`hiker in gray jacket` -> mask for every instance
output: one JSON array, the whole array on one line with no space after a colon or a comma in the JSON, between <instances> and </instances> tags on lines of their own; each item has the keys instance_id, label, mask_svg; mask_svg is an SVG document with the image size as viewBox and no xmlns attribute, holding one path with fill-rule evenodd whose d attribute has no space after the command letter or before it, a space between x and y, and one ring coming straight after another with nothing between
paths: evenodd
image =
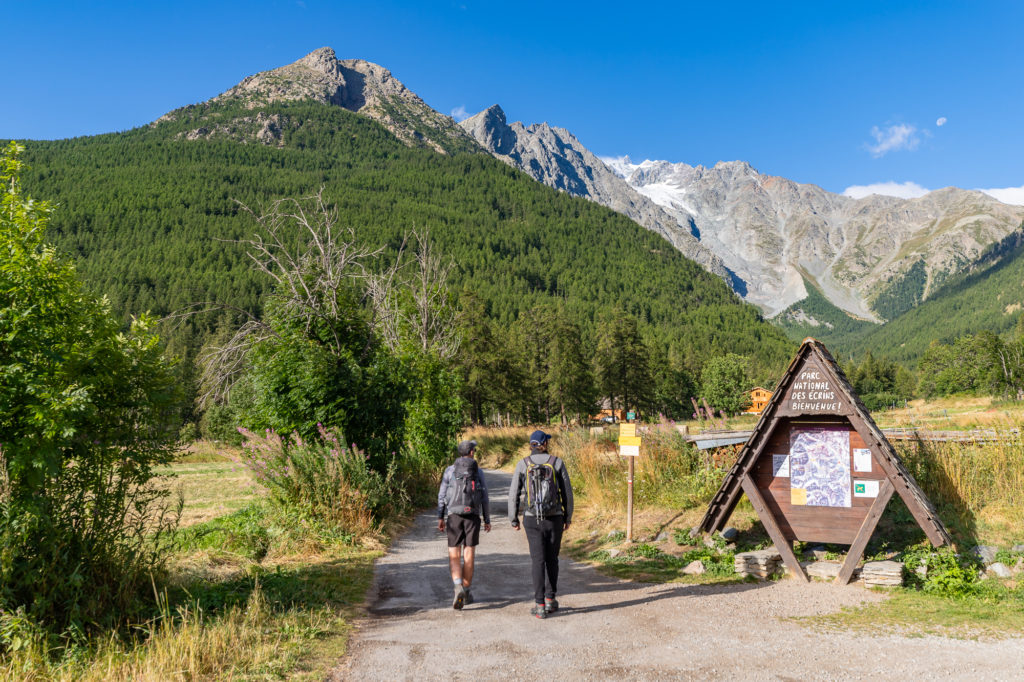
<instances>
[{"instance_id":1,"label":"hiker in gray jacket","mask_svg":"<svg viewBox=\"0 0 1024 682\"><path fill-rule=\"evenodd\" d=\"M545 618L559 608L557 600L558 560L562 535L571 525L573 509L573 494L569 476L563 461L547 452L550 435L538 430L530 436L531 454L518 463L512 477L509 495L509 520L514 530L520 530L519 513L523 509L523 521L531 556L535 606L530 613L538 618Z\"/></svg>"},{"instance_id":2,"label":"hiker in gray jacket","mask_svg":"<svg viewBox=\"0 0 1024 682\"><path fill-rule=\"evenodd\" d=\"M485 532L490 532L489 498L485 480L474 457L477 446L476 440L461 441L457 448L459 456L444 472L438 494L438 530L447 531L450 571L454 587L453 609L460 609L474 601L470 589L474 572L475 548L479 542L482 512Z\"/></svg>"}]
</instances>

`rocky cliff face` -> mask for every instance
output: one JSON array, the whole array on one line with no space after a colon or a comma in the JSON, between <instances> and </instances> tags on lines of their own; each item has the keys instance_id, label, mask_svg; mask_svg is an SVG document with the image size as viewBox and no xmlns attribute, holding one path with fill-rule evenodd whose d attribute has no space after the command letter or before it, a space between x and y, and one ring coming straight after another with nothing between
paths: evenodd
<instances>
[{"instance_id":1,"label":"rocky cliff face","mask_svg":"<svg viewBox=\"0 0 1024 682\"><path fill-rule=\"evenodd\" d=\"M291 64L247 77L237 85L211 100L206 104L240 102L250 109L256 109L277 102L310 100L341 107L377 120L406 144L430 147L442 153L458 150L478 150L477 146L452 119L435 111L381 66L360 59L338 60L332 48L323 47ZM281 142L283 126L271 126L269 130L262 120L258 131L241 120L237 130L252 131L258 141L272 144ZM203 137L226 132L218 129L207 130L200 128L187 135L192 138ZM177 112L172 112L164 118L174 118Z\"/></svg>"},{"instance_id":2,"label":"rocky cliff face","mask_svg":"<svg viewBox=\"0 0 1024 682\"><path fill-rule=\"evenodd\" d=\"M816 284L835 305L858 317L877 320L876 302L894 287L900 286L912 268L922 266L925 279L916 298L924 300L944 279L978 257L985 248L1015 230L1024 219L1024 207L1005 205L983 193L949 188L910 200L875 195L858 200L831 193L817 186L761 174L743 162L720 163L711 168L658 161L635 164L621 158L609 164L628 184L658 203L680 220L694 225L702 242L748 283L747 300L757 304L771 316L805 297L803 277Z\"/></svg>"},{"instance_id":3,"label":"rocky cliff face","mask_svg":"<svg viewBox=\"0 0 1024 682\"><path fill-rule=\"evenodd\" d=\"M743 287L724 266L721 259L702 245L691 233L687 225L682 224L655 202L631 187L565 129L552 127L545 123L526 126L519 122L509 124L501 107L495 105L458 124L486 150L513 167L523 171L547 185L574 195L588 198L623 214L649 229L663 236L685 255L737 287Z\"/></svg>"}]
</instances>

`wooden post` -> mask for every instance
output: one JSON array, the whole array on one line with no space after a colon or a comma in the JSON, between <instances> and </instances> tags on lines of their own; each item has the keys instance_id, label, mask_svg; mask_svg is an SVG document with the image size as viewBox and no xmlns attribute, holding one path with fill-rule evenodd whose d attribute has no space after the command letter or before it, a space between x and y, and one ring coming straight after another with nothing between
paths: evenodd
<instances>
[{"instance_id":1,"label":"wooden post","mask_svg":"<svg viewBox=\"0 0 1024 682\"><path fill-rule=\"evenodd\" d=\"M751 475L745 474L741 481L742 488L750 500L777 550L778 550L785 564L795 576L808 583L809 579L794 552L790 541L786 539L766 504Z\"/></svg>"},{"instance_id":2,"label":"wooden post","mask_svg":"<svg viewBox=\"0 0 1024 682\"><path fill-rule=\"evenodd\" d=\"M626 459L628 460L627 491L628 489L627 506L627 532L626 537L627 543L631 543L633 535L633 491L634 469L634 463L635 457L631 456Z\"/></svg>"},{"instance_id":3,"label":"wooden post","mask_svg":"<svg viewBox=\"0 0 1024 682\"><path fill-rule=\"evenodd\" d=\"M846 585L850 580L854 571L862 556L868 542L883 513L886 506L894 492L894 487L889 479L884 479L880 486L879 493L863 522L854 541L851 545L841 569L834 582L839 585Z\"/></svg>"}]
</instances>

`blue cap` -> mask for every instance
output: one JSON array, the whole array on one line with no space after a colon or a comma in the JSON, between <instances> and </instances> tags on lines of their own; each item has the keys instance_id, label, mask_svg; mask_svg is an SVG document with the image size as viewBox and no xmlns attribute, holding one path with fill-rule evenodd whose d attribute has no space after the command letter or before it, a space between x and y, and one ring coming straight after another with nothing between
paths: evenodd
<instances>
[{"instance_id":1,"label":"blue cap","mask_svg":"<svg viewBox=\"0 0 1024 682\"><path fill-rule=\"evenodd\" d=\"M530 444L544 444L552 437L548 434L540 430L536 430L531 434L530 439Z\"/></svg>"}]
</instances>

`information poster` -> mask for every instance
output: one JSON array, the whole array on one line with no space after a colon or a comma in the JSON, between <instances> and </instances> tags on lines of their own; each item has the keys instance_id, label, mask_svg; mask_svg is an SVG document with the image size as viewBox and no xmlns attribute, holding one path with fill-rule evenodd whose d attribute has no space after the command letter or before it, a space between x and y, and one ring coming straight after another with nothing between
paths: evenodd
<instances>
[{"instance_id":1,"label":"information poster","mask_svg":"<svg viewBox=\"0 0 1024 682\"><path fill-rule=\"evenodd\" d=\"M862 448L853 449L854 469L855 472L864 473L872 471L872 459L870 449Z\"/></svg>"},{"instance_id":2,"label":"information poster","mask_svg":"<svg viewBox=\"0 0 1024 682\"><path fill-rule=\"evenodd\" d=\"M789 453L785 454L773 454L773 477L789 477Z\"/></svg>"},{"instance_id":3,"label":"information poster","mask_svg":"<svg viewBox=\"0 0 1024 682\"><path fill-rule=\"evenodd\" d=\"M879 494L879 480L857 480L854 484L854 496L859 497L876 498Z\"/></svg>"},{"instance_id":4,"label":"information poster","mask_svg":"<svg viewBox=\"0 0 1024 682\"><path fill-rule=\"evenodd\" d=\"M798 505L836 507L851 507L850 433L846 430L811 428L813 429L795 429L791 432L790 465L791 504Z\"/></svg>"}]
</instances>

